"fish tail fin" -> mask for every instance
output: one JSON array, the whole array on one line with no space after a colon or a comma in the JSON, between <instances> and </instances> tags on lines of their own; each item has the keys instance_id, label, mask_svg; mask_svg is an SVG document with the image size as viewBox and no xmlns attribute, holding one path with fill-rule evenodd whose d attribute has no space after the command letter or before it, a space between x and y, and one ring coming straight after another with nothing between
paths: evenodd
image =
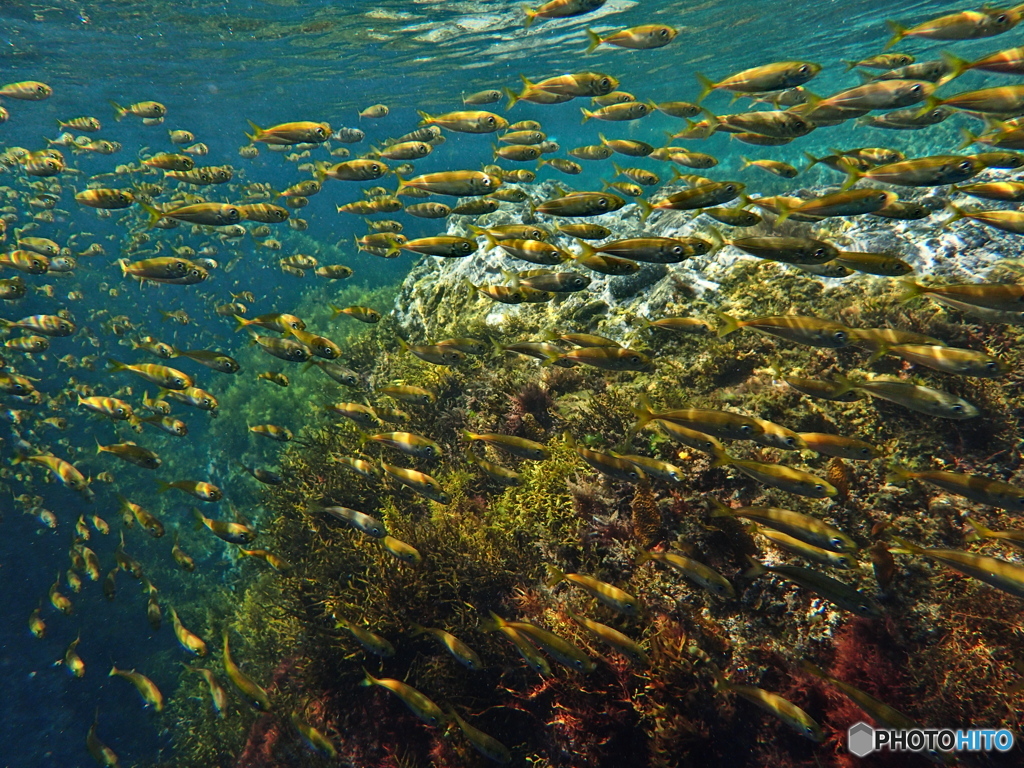
<instances>
[{"instance_id":1,"label":"fish tail fin","mask_svg":"<svg viewBox=\"0 0 1024 768\"><path fill-rule=\"evenodd\" d=\"M807 673L819 678L827 680L830 676L819 667L808 660L802 660L800 663L801 668Z\"/></svg>"},{"instance_id":2,"label":"fish tail fin","mask_svg":"<svg viewBox=\"0 0 1024 768\"><path fill-rule=\"evenodd\" d=\"M750 567L742 574L746 578L756 578L767 573L766 567L760 562L747 555L747 559L750 563Z\"/></svg>"},{"instance_id":3,"label":"fish tail fin","mask_svg":"<svg viewBox=\"0 0 1024 768\"><path fill-rule=\"evenodd\" d=\"M640 398L640 405L631 409L637 421L631 427L629 433L629 440L651 421L656 419L656 414L653 409L649 399L646 394L642 394Z\"/></svg>"},{"instance_id":4,"label":"fish tail fin","mask_svg":"<svg viewBox=\"0 0 1024 768\"><path fill-rule=\"evenodd\" d=\"M723 234L720 229L714 226L708 226L708 234L712 242L712 248L707 254L709 258L712 257L727 244Z\"/></svg>"},{"instance_id":5,"label":"fish tail fin","mask_svg":"<svg viewBox=\"0 0 1024 768\"><path fill-rule=\"evenodd\" d=\"M582 240L576 239L576 243L581 249L581 253L577 256L573 257L578 260L591 257L597 253L596 249L588 243Z\"/></svg>"},{"instance_id":6,"label":"fish tail fin","mask_svg":"<svg viewBox=\"0 0 1024 768\"><path fill-rule=\"evenodd\" d=\"M591 111L581 107L580 110L583 116L582 123L586 123L589 119L593 118L595 113Z\"/></svg>"},{"instance_id":7,"label":"fish tail fin","mask_svg":"<svg viewBox=\"0 0 1024 768\"><path fill-rule=\"evenodd\" d=\"M584 52L589 54L602 44L603 40L599 34L588 28L585 31L590 42Z\"/></svg>"},{"instance_id":8,"label":"fish tail fin","mask_svg":"<svg viewBox=\"0 0 1024 768\"><path fill-rule=\"evenodd\" d=\"M411 349L411 345L405 339L400 336L397 336L398 343L402 352L407 352Z\"/></svg>"},{"instance_id":9,"label":"fish tail fin","mask_svg":"<svg viewBox=\"0 0 1024 768\"><path fill-rule=\"evenodd\" d=\"M698 106L715 88L715 83L698 71L695 75L698 82L701 86L701 90L695 102Z\"/></svg>"},{"instance_id":10,"label":"fish tail fin","mask_svg":"<svg viewBox=\"0 0 1024 768\"><path fill-rule=\"evenodd\" d=\"M495 631L501 627L506 626L507 622L493 611L488 611L489 617L482 623L481 628L485 631Z\"/></svg>"},{"instance_id":11,"label":"fish tail fin","mask_svg":"<svg viewBox=\"0 0 1024 768\"><path fill-rule=\"evenodd\" d=\"M940 86L960 76L965 72L972 68L972 63L953 54L947 51L943 51L940 55L942 59L949 68L949 72L940 78L936 85Z\"/></svg>"},{"instance_id":12,"label":"fish tail fin","mask_svg":"<svg viewBox=\"0 0 1024 768\"><path fill-rule=\"evenodd\" d=\"M847 60L841 60L846 66L846 71L848 72L853 69L859 66L859 62L855 61Z\"/></svg>"},{"instance_id":13,"label":"fish tail fin","mask_svg":"<svg viewBox=\"0 0 1024 768\"><path fill-rule=\"evenodd\" d=\"M730 689L730 685L723 675L720 669L716 666L712 664L710 667L713 677L713 688L716 692L727 691Z\"/></svg>"},{"instance_id":14,"label":"fish tail fin","mask_svg":"<svg viewBox=\"0 0 1024 768\"><path fill-rule=\"evenodd\" d=\"M424 634L427 630L427 628L415 622L410 622L410 628L409 637L415 637Z\"/></svg>"},{"instance_id":15,"label":"fish tail fin","mask_svg":"<svg viewBox=\"0 0 1024 768\"><path fill-rule=\"evenodd\" d=\"M845 159L841 159L836 163L840 168L847 173L847 178L841 187L841 191L845 191L849 189L861 179L865 176L865 172L858 168L851 162Z\"/></svg>"},{"instance_id":16,"label":"fish tail fin","mask_svg":"<svg viewBox=\"0 0 1024 768\"><path fill-rule=\"evenodd\" d=\"M907 468L900 466L895 466L890 469L886 475L886 483L896 483L905 482L913 478L912 473Z\"/></svg>"},{"instance_id":17,"label":"fish tail fin","mask_svg":"<svg viewBox=\"0 0 1024 768\"><path fill-rule=\"evenodd\" d=\"M878 348L874 350L865 363L865 367L872 365L889 353L889 347L885 344L879 344Z\"/></svg>"},{"instance_id":18,"label":"fish tail fin","mask_svg":"<svg viewBox=\"0 0 1024 768\"><path fill-rule=\"evenodd\" d=\"M509 103L506 106L506 111L510 110L516 105L522 96L515 94L509 87L505 87L502 89Z\"/></svg>"},{"instance_id":19,"label":"fish tail fin","mask_svg":"<svg viewBox=\"0 0 1024 768\"><path fill-rule=\"evenodd\" d=\"M97 455L107 450L107 447L102 445L97 438L93 437L96 443L96 453ZM123 500L124 497L119 497Z\"/></svg>"},{"instance_id":20,"label":"fish tail fin","mask_svg":"<svg viewBox=\"0 0 1024 768\"><path fill-rule=\"evenodd\" d=\"M245 133L246 136L252 143L260 140L264 133L262 129L251 120L246 120L253 131L253 134Z\"/></svg>"},{"instance_id":21,"label":"fish tail fin","mask_svg":"<svg viewBox=\"0 0 1024 768\"><path fill-rule=\"evenodd\" d=\"M716 498L709 497L708 500L711 506L710 517L732 517L732 509Z\"/></svg>"},{"instance_id":22,"label":"fish tail fin","mask_svg":"<svg viewBox=\"0 0 1024 768\"><path fill-rule=\"evenodd\" d=\"M707 108L702 106L701 111L705 116L704 122L706 122L708 126L708 135L714 133L722 124L722 119Z\"/></svg>"},{"instance_id":23,"label":"fish tail fin","mask_svg":"<svg viewBox=\"0 0 1024 768\"><path fill-rule=\"evenodd\" d=\"M360 683L361 686L369 687L375 685L379 682L378 679L374 678L365 668L361 668L364 673L364 679Z\"/></svg>"},{"instance_id":24,"label":"fish tail fin","mask_svg":"<svg viewBox=\"0 0 1024 768\"><path fill-rule=\"evenodd\" d=\"M857 389L857 386L855 382L843 375L839 374L835 374L833 378L835 382L839 385L839 389L836 391L835 396L840 396Z\"/></svg>"},{"instance_id":25,"label":"fish tail fin","mask_svg":"<svg viewBox=\"0 0 1024 768\"><path fill-rule=\"evenodd\" d=\"M545 359L540 363L541 367L549 367L553 365L561 359L562 355L557 352L546 352L545 355Z\"/></svg>"},{"instance_id":26,"label":"fish tail fin","mask_svg":"<svg viewBox=\"0 0 1024 768\"><path fill-rule=\"evenodd\" d=\"M931 95L926 99L924 103L915 114L915 117L922 117L930 111L935 108L942 105L943 100L933 95Z\"/></svg>"},{"instance_id":27,"label":"fish tail fin","mask_svg":"<svg viewBox=\"0 0 1024 768\"><path fill-rule=\"evenodd\" d=\"M900 282L904 290L898 298L899 302L906 302L925 293L925 288L910 277Z\"/></svg>"},{"instance_id":28,"label":"fish tail fin","mask_svg":"<svg viewBox=\"0 0 1024 768\"><path fill-rule=\"evenodd\" d=\"M121 671L115 666L117 665L113 665L111 669L108 673L108 677L114 676L118 675Z\"/></svg>"},{"instance_id":29,"label":"fish tail fin","mask_svg":"<svg viewBox=\"0 0 1024 768\"><path fill-rule=\"evenodd\" d=\"M803 154L808 159L809 163L804 169L805 172L814 166L822 162L822 159L818 157L807 151L804 151Z\"/></svg>"},{"instance_id":30,"label":"fish tail fin","mask_svg":"<svg viewBox=\"0 0 1024 768\"><path fill-rule=\"evenodd\" d=\"M965 521L971 526L972 530L965 535L965 541L970 542L978 541L986 538L990 538L994 532L983 524L970 517L966 517Z\"/></svg>"},{"instance_id":31,"label":"fish tail fin","mask_svg":"<svg viewBox=\"0 0 1024 768\"><path fill-rule=\"evenodd\" d=\"M566 576L565 572L553 565L547 563L546 568L548 574L548 578L545 584L549 587L553 587L564 580Z\"/></svg>"},{"instance_id":32,"label":"fish tail fin","mask_svg":"<svg viewBox=\"0 0 1024 768\"><path fill-rule=\"evenodd\" d=\"M978 142L979 136L966 127L961 127L960 132L964 139L962 143L959 145L958 150L962 150Z\"/></svg>"},{"instance_id":33,"label":"fish tail fin","mask_svg":"<svg viewBox=\"0 0 1024 768\"><path fill-rule=\"evenodd\" d=\"M421 110L417 110L417 113L421 119L420 118L419 126L425 126L431 124L434 118L429 114Z\"/></svg>"},{"instance_id":34,"label":"fish tail fin","mask_svg":"<svg viewBox=\"0 0 1024 768\"><path fill-rule=\"evenodd\" d=\"M779 212L774 223L774 226L779 226L788 219L795 209L787 204L780 200L776 200L776 207Z\"/></svg>"},{"instance_id":35,"label":"fish tail fin","mask_svg":"<svg viewBox=\"0 0 1024 768\"><path fill-rule=\"evenodd\" d=\"M533 10L528 6L524 6L523 8L525 15L524 28L528 29L531 27L539 13L539 10Z\"/></svg>"},{"instance_id":36,"label":"fish tail fin","mask_svg":"<svg viewBox=\"0 0 1024 768\"><path fill-rule=\"evenodd\" d=\"M907 552L913 554L927 554L924 549L900 537L892 536L891 538L896 544Z\"/></svg>"},{"instance_id":37,"label":"fish tail fin","mask_svg":"<svg viewBox=\"0 0 1024 768\"><path fill-rule=\"evenodd\" d=\"M740 171L747 168L754 164L755 162L744 156L740 156L741 162Z\"/></svg>"},{"instance_id":38,"label":"fish tail fin","mask_svg":"<svg viewBox=\"0 0 1024 768\"><path fill-rule=\"evenodd\" d=\"M642 550L637 556L634 563L637 566L641 565L653 559L652 553L646 550Z\"/></svg>"},{"instance_id":39,"label":"fish tail fin","mask_svg":"<svg viewBox=\"0 0 1024 768\"><path fill-rule=\"evenodd\" d=\"M893 20L890 20L886 22L888 26L893 33L893 37L888 42L883 50L888 50L901 41L906 37L909 30L908 28Z\"/></svg>"},{"instance_id":40,"label":"fish tail fin","mask_svg":"<svg viewBox=\"0 0 1024 768\"><path fill-rule=\"evenodd\" d=\"M720 448L712 447L712 453L713 459L711 465L712 468L723 467L732 464L735 460L730 455Z\"/></svg>"},{"instance_id":41,"label":"fish tail fin","mask_svg":"<svg viewBox=\"0 0 1024 768\"><path fill-rule=\"evenodd\" d=\"M409 183L404 179L396 172L395 174L398 184L395 193L396 195L409 186Z\"/></svg>"},{"instance_id":42,"label":"fish tail fin","mask_svg":"<svg viewBox=\"0 0 1024 768\"><path fill-rule=\"evenodd\" d=\"M115 113L115 120L119 122L128 114L128 110L112 100L109 100L109 102L114 109Z\"/></svg>"},{"instance_id":43,"label":"fish tail fin","mask_svg":"<svg viewBox=\"0 0 1024 768\"><path fill-rule=\"evenodd\" d=\"M640 210L640 223L644 224L649 217L654 212L655 208L646 200L639 197L635 199L635 203Z\"/></svg>"},{"instance_id":44,"label":"fish tail fin","mask_svg":"<svg viewBox=\"0 0 1024 768\"><path fill-rule=\"evenodd\" d=\"M110 370L115 372L120 371L128 370L129 366L113 358L107 358L107 360L110 365Z\"/></svg>"},{"instance_id":45,"label":"fish tail fin","mask_svg":"<svg viewBox=\"0 0 1024 768\"><path fill-rule=\"evenodd\" d=\"M940 229L946 229L955 222L960 220L968 216L968 212L949 202L946 207L953 213L950 217L940 225Z\"/></svg>"},{"instance_id":46,"label":"fish tail fin","mask_svg":"<svg viewBox=\"0 0 1024 768\"><path fill-rule=\"evenodd\" d=\"M162 494L166 492L172 488L171 484L162 480L159 479L155 480L157 487L157 492Z\"/></svg>"},{"instance_id":47,"label":"fish tail fin","mask_svg":"<svg viewBox=\"0 0 1024 768\"><path fill-rule=\"evenodd\" d=\"M236 320L236 325L235 332L243 329L250 325L250 321L239 315L235 314L231 316Z\"/></svg>"},{"instance_id":48,"label":"fish tail fin","mask_svg":"<svg viewBox=\"0 0 1024 768\"><path fill-rule=\"evenodd\" d=\"M716 312L717 317L722 321L722 325L717 329L717 335L720 339L740 329L740 323L735 317L723 312Z\"/></svg>"},{"instance_id":49,"label":"fish tail fin","mask_svg":"<svg viewBox=\"0 0 1024 768\"><path fill-rule=\"evenodd\" d=\"M163 214L153 206L143 201L139 201L139 205L146 211L149 217L147 228L151 230L163 216Z\"/></svg>"}]
</instances>

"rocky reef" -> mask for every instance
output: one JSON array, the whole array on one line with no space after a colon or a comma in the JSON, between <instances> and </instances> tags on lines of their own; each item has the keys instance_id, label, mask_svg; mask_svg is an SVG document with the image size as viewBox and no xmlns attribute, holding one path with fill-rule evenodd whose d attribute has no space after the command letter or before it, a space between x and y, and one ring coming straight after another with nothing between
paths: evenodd
<instances>
[{"instance_id":1,"label":"rocky reef","mask_svg":"<svg viewBox=\"0 0 1024 768\"><path fill-rule=\"evenodd\" d=\"M331 765L304 745L287 716L294 711L332 740L342 763L364 767L485 765L455 723L429 728L382 689L360 687L365 673L404 681L509 747L515 764L541 766L853 766L845 750L845 728L865 716L846 696L800 667L807 660L926 725L1022 728L1020 600L919 557L888 552L890 533L928 547L980 548L965 542L967 514L997 530L1015 527L1012 515L915 483L891 484L887 472L895 465L976 473L1012 483L1020 474L1021 329L992 323L919 299L904 303L896 279L857 274L838 280L747 257L727 246L715 253L614 278L592 272L589 289L542 304L493 303L470 286L503 282L503 272L529 267L493 252L464 259L423 258L408 272L389 315L349 338L344 362L362 375L359 387L346 388L322 378L274 396L306 425L280 458L285 484L265 490L260 544L293 564L287 573L274 573L261 562L246 563L227 620L234 655L272 695L273 711L254 715L234 700L223 721L210 710L199 677L185 679L196 695L174 698L179 766ZM860 462L732 442L730 454L805 468L836 486L835 497L819 501L768 488L649 427L633 434L634 412L645 397L657 408L721 408L771 421L798 432L826 432L867 440L883 458ZM970 380L912 366L891 355L872 362L865 350L808 348L744 330L725 336L647 328L641 319L689 315L719 326L718 311L742 318L798 312L861 328L890 328L932 335L954 346L984 349L1012 365L1008 377ZM819 235L844 250L889 252L913 265L917 279L1013 281L1020 248L1011 237L966 221L940 230L938 212L923 222L894 222L870 216L811 225L788 221L781 232ZM711 499L730 505L778 506L815 516L843 531L860 546L855 567L830 573L878 601L881 618L861 618L782 578L746 576L752 562L800 562L733 517L711 517ZM451 367L434 366L400 350L398 336L418 345L463 336L509 345L551 332L599 333L652 356L654 372L613 372L549 364L496 350ZM783 376L836 377L883 375L938 387L973 402L983 415L960 421L931 418L879 399L813 400L785 384ZM395 428L432 438L442 449L441 457L414 460L367 442L360 429L321 410L339 400L402 408ZM532 671L490 621L489 613L536 624L570 640L597 663L584 674L553 663L550 676ZM732 682L754 685L793 701L822 725L827 743L818 746L739 697L714 690L714 666ZM584 448L635 452L682 468L681 482L629 482L600 474L581 459L564 434ZM591 220L611 227L617 236L710 237L707 216L658 211L643 224L635 206ZM339 457L385 461L431 474L450 499L438 504L381 477L355 473ZM735 588L735 599L722 599L658 563L637 561L650 549L687 554L724 575ZM618 613L567 584L550 585L548 566L597 578L637 596L644 608L634 616ZM381 541L322 513L325 502L366 512L422 555L416 564L397 558ZM545 444L551 456L537 463L466 443L464 431L517 436ZM593 639L571 613L608 624L641 644L648 663L638 663ZM478 652L483 668L469 671L414 625L444 628ZM424 406L393 402L374 390L397 382L429 388L437 400ZM468 450L519 473L519 484L503 488L464 458ZM338 623L343 620L371 631L394 646L390 657L374 656ZM471 221L477 227L541 221L504 210ZM982 546L991 555L1015 560L1014 550L997 542ZM312 297L299 315L323 313L323 297ZM886 754L856 764L889 765L906 760ZM453 217L449 233L466 235L470 221ZM1013 758L978 757L977 765L1010 765ZM919 199L937 209L943 204L925 192ZM742 233L779 232L763 224Z\"/></svg>"}]
</instances>

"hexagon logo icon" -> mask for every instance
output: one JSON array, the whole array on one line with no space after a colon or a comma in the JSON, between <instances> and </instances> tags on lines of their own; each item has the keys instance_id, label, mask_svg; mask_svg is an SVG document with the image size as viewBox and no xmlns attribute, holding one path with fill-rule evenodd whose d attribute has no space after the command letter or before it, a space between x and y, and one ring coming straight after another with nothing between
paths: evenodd
<instances>
[{"instance_id":1,"label":"hexagon logo icon","mask_svg":"<svg viewBox=\"0 0 1024 768\"><path fill-rule=\"evenodd\" d=\"M856 756L860 757L864 757L870 754L874 751L874 730L871 726L864 722L858 722L848 729L847 745L850 752Z\"/></svg>"}]
</instances>

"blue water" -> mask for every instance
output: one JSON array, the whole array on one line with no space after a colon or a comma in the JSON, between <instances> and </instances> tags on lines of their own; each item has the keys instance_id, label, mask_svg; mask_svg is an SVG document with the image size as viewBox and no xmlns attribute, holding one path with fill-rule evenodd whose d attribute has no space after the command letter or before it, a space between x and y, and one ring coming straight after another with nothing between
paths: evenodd
<instances>
[{"instance_id":1,"label":"blue water","mask_svg":"<svg viewBox=\"0 0 1024 768\"><path fill-rule=\"evenodd\" d=\"M461 94L504 85L517 89L521 73L533 79L585 68L615 74L623 89L656 101L694 99L696 70L716 79L749 66L796 57L826 65L811 87L824 95L857 82L838 61L877 53L889 36L884 24L894 6L874 0L758 0L754 2L610 2L595 18L538 23L525 32L519 2L313 0L35 3L9 0L0 4L0 61L3 81L42 80L54 87L54 97L39 103L4 100L12 118L0 128L0 147L42 148L42 137L56 138L56 119L94 114L104 122L100 136L125 146L117 156L85 155L71 160L82 175L64 177L64 184L81 189L87 177L130 161L142 147L170 150L166 128L188 129L211 149L200 165L231 164L244 174L241 183L268 182L277 190L305 176L279 155L265 151L254 161L238 157L249 119L263 126L291 120L320 120L365 129L368 138L352 152L415 128L417 111L438 112L459 107ZM74 458L89 473L114 472L115 486L96 484L97 500L89 506L61 485L41 482L44 470L17 468L0 481L0 767L92 766L83 742L96 707L101 713L100 735L128 765L174 764L165 722L146 710L127 681L105 677L110 665L147 672L170 699L178 682L175 661L182 660L165 612L163 629L154 633L145 620L145 597L128 574L119 574L117 600L109 604L91 581L72 597L76 613L65 618L50 608L45 595L55 576L66 571L75 521L81 513L104 516L113 533L89 540L107 572L120 525L114 488L159 513L170 531L177 525L204 575L229 590L239 572L223 545L193 528L184 496L156 496L150 474L107 457L91 458L94 438L108 444L116 438L111 424L64 406L75 427L67 433L37 431L26 439L68 457L59 436L81 451ZM390 262L354 252L350 240L365 231L358 218L335 214L334 206L358 199L357 185L330 182L298 214L310 222L301 239L284 226L273 231L286 245L279 254L255 248L250 237L222 251L239 250L244 260L230 273L217 272L197 289L140 288L121 279L113 263L127 235L117 216L103 221L64 196L56 222L31 233L64 241L75 232L83 243L102 242L108 255L83 260L74 277L27 278L30 285L54 284L55 299L33 291L21 302L0 308L4 317L13 319L66 306L101 342L92 348L83 334L55 341L34 372L42 392L55 395L71 376L105 391L130 384L136 397L148 388L137 380L103 372L105 356L136 362L142 358L100 327L112 315L128 315L137 328L178 346L245 354L243 341L225 320L209 317L209 306L229 300L228 291L251 290L259 297L249 314L291 310L315 289L327 295L322 282L281 275L275 260L297 250L342 243L343 260L357 271L349 284L369 289L398 282L411 263L408 254ZM231 411L232 395L226 394L218 420L190 411L185 441L147 432L144 444L157 447L176 476L215 481L233 503L246 510L257 500L257 484L228 463L239 455L273 467L275 444L255 441ZM852 127L815 134L788 147L763 150L731 142L725 134L691 147L720 157L715 179L737 173L741 153L800 163L803 150L822 154L843 135L860 145L912 146L918 155L953 147L955 129L944 125L926 138ZM683 127L680 121L657 114L635 125L580 123L579 102L553 107L520 104L507 114L510 120L537 119L563 148L596 142L598 133L661 143L664 131ZM195 580L177 570L168 555L171 535L154 540L130 530L128 552L144 563L166 606L197 600ZM663 50L636 53L607 48L585 57L585 25L604 30L654 21L683 28L675 42ZM448 135L448 142L417 166L417 172L474 167L490 160L490 137ZM115 124L108 99L125 104L144 99L160 100L170 109L165 125L145 128L133 117ZM59 521L56 530L46 529L11 500L24 492L38 493ZM78 633L88 673L79 681L53 665ZM899 5L900 20L917 20L962 7L954 3L918 1ZM1022 27L1000 38L955 45L963 58L1020 43ZM579 178L544 169L539 175L585 190L609 176L589 167ZM184 361L181 366L220 396L231 391L228 378ZM28 635L28 614L42 602L49 632L42 642ZM95 371L68 370L56 358L66 354L100 356ZM898 48L926 60L948 45L908 39ZM409 238L440 232L442 223L403 218ZM388 118L359 121L357 110L377 101L391 106ZM184 309L197 320L184 328L162 320L158 310ZM266 408L287 404L287 393L265 384ZM302 419L277 407L274 422L299 431ZM11 457L12 426L2 421L3 459ZM958 91L984 84L985 76L970 73L959 82ZM717 93L706 101L711 110L728 110L728 97ZM62 300L71 289L86 294L80 302ZM36 478L29 486L16 476L28 471ZM198 192L222 200L216 186ZM11 173L0 175L0 184L16 184ZM767 190L773 179L755 177Z\"/></svg>"}]
</instances>

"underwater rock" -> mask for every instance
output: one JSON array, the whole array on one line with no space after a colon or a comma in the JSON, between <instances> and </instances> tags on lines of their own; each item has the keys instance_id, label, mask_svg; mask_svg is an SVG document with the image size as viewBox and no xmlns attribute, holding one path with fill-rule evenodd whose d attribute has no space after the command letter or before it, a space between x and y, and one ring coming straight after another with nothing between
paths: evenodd
<instances>
[{"instance_id":1,"label":"underwater rock","mask_svg":"<svg viewBox=\"0 0 1024 768\"><path fill-rule=\"evenodd\" d=\"M504 273L534 269L537 265L512 258L499 249L482 249L465 259L422 258L409 272L397 295L393 315L401 334L420 340L439 338L476 320L499 334L505 326L528 332L566 326L594 330L622 342L629 328L611 319L643 317L656 318L669 313L669 304L685 304L696 296L714 307L722 303L721 286L737 262L758 262L727 245L712 255L692 257L679 264L645 264L633 275L613 277L593 272L568 260L557 269L580 272L592 280L586 291L560 295L549 303L500 304L474 291L468 285L509 285ZM903 190L901 200L925 202L940 208L922 220L896 221L870 215L828 219L812 226L788 220L778 232L768 223L727 232L726 237L785 233L819 237L847 251L886 253L908 261L916 273L951 282L981 281L995 262L1022 258L1024 249L1018 237L965 220L946 230L936 226L949 216L940 209L949 199L928 188L916 192ZM617 239L645 236L714 238L710 227L723 227L709 217L680 211L656 211L642 224L637 206L628 203L621 210L584 220L612 228ZM451 216L446 232L451 235L473 237L469 223L485 228L509 224L539 224L555 234L547 241L569 251L579 251L572 239L557 232L557 225L572 220L541 216L522 206L505 205L482 218ZM886 279L857 273L843 279L806 276L827 287L873 282L883 286ZM538 201L555 195L555 185L550 182L538 186ZM801 191L809 195L823 195L833 187L816 187ZM784 269L803 276L794 266ZM977 179L983 182L989 174L983 172ZM664 195L683 187L668 187ZM956 203L966 196L953 194Z\"/></svg>"}]
</instances>

